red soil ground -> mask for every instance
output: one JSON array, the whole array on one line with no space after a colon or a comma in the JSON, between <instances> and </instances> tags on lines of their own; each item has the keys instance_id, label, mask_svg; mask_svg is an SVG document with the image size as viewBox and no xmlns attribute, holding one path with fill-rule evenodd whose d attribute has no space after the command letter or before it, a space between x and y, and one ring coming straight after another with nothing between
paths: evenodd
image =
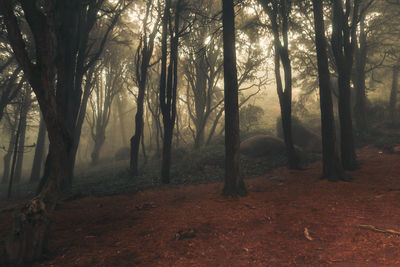
<instances>
[{"instance_id":1,"label":"red soil ground","mask_svg":"<svg viewBox=\"0 0 400 267\"><path fill-rule=\"evenodd\" d=\"M33 266L230 266L400 266L400 234L382 233L358 227L363 224L386 230L400 231L400 155L383 153L374 148L364 148L358 151L361 168L351 173L355 180L350 183L343 182L333 183L318 179L321 172L321 163L312 164L305 171L288 171L282 167L262 177L246 180L249 196L237 199L221 197L222 183L173 187L168 185L160 189L145 190L136 194L99 197L90 197L61 203L61 207L54 214L49 244L50 254L41 262ZM0 212L0 239L4 238L10 219L10 212ZM178 240L174 239L177 231L193 228L197 237Z\"/></svg>"}]
</instances>

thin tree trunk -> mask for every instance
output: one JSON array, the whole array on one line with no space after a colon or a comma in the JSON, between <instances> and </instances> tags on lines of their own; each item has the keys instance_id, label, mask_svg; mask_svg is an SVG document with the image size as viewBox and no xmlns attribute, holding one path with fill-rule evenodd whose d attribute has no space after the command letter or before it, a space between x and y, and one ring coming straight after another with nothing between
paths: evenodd
<instances>
[{"instance_id":1,"label":"thin tree trunk","mask_svg":"<svg viewBox=\"0 0 400 267\"><path fill-rule=\"evenodd\" d=\"M13 147L13 155L11 169L10 175L8 188L7 199L9 199L11 198L13 182L14 179L15 167L17 159L19 143L22 125L23 116L22 112L22 108L21 111L15 138L15 143Z\"/></svg>"},{"instance_id":2,"label":"thin tree trunk","mask_svg":"<svg viewBox=\"0 0 400 267\"><path fill-rule=\"evenodd\" d=\"M274 1L271 6L267 1L260 1L260 2L270 18L272 31L274 36L274 50L275 55L274 59L275 67L275 74L277 90L281 111L281 116L283 133L288 159L288 167L291 169L300 169L300 159L294 147L292 132L292 125L291 121L292 111L292 73L291 64L289 56L289 47L288 36L289 18L291 6L291 2L286 0L278 1ZM280 62L282 62L284 74L284 88L282 83ZM283 44L281 41L282 38Z\"/></svg>"},{"instance_id":3,"label":"thin tree trunk","mask_svg":"<svg viewBox=\"0 0 400 267\"><path fill-rule=\"evenodd\" d=\"M26 135L27 119L27 115L29 110L31 97L30 99L30 90L25 90L25 94L21 109L21 115L20 119L21 127L20 131L19 142L17 152L17 158L14 179L15 183L19 183L21 181L22 175L23 162L25 151L25 139Z\"/></svg>"},{"instance_id":4,"label":"thin tree trunk","mask_svg":"<svg viewBox=\"0 0 400 267\"><path fill-rule=\"evenodd\" d=\"M122 140L122 144L124 147L128 145L125 128L124 117L125 115L123 111L123 107L124 105L120 98L120 96L117 96L116 102L117 100L117 106L119 119L120 131Z\"/></svg>"},{"instance_id":5,"label":"thin tree trunk","mask_svg":"<svg viewBox=\"0 0 400 267\"><path fill-rule=\"evenodd\" d=\"M225 106L225 178L223 192L222 190L223 195L228 195L235 196L239 195L243 196L247 194L245 185L241 175L240 156L239 114L238 95L238 86L236 60L235 39L235 20L233 0L222 0L223 8L223 37L224 59L224 84Z\"/></svg>"},{"instance_id":6,"label":"thin tree trunk","mask_svg":"<svg viewBox=\"0 0 400 267\"><path fill-rule=\"evenodd\" d=\"M43 162L45 151L46 131L46 127L43 119L41 115L39 129L36 145L34 157L31 174L30 178L30 182L36 182L40 180L41 171L42 171Z\"/></svg>"},{"instance_id":7,"label":"thin tree trunk","mask_svg":"<svg viewBox=\"0 0 400 267\"><path fill-rule=\"evenodd\" d=\"M152 56L153 52L154 44L154 40L156 36L158 26L155 26L148 37L147 30L147 23L150 13L150 9L153 2L149 1L146 7L146 12L143 21L144 32L139 43L136 54L136 77L138 81L138 85L137 112L135 118L135 131L134 135L131 139L131 146L130 169L133 175L138 175L138 169L139 151L140 141L144 132L144 120L143 116L144 112L144 104L147 82L148 70L150 66L150 60ZM145 150L143 150L144 156L145 154Z\"/></svg>"},{"instance_id":8,"label":"thin tree trunk","mask_svg":"<svg viewBox=\"0 0 400 267\"><path fill-rule=\"evenodd\" d=\"M10 140L6 154L5 154L3 159L4 165L2 181L2 184L4 184L8 183L9 179L10 171L11 158L13 154L15 142L16 142L16 129L14 128L15 129L11 129Z\"/></svg>"},{"instance_id":9,"label":"thin tree trunk","mask_svg":"<svg viewBox=\"0 0 400 267\"><path fill-rule=\"evenodd\" d=\"M105 141L105 129L100 127L97 127L95 140L94 141L94 147L92 153L91 152L92 165L97 165L99 160L100 156L101 149Z\"/></svg>"},{"instance_id":10,"label":"thin tree trunk","mask_svg":"<svg viewBox=\"0 0 400 267\"><path fill-rule=\"evenodd\" d=\"M392 83L390 97L389 105L390 119L392 123L395 123L397 116L397 98L398 92L399 74L400 66L396 65L392 67Z\"/></svg>"},{"instance_id":11,"label":"thin tree trunk","mask_svg":"<svg viewBox=\"0 0 400 267\"><path fill-rule=\"evenodd\" d=\"M366 75L365 69L366 65L367 53L366 39L365 26L365 16L362 16L360 20L359 46L355 48L355 94L356 92L355 100L355 104L354 111L356 128L360 131L364 132L367 130L366 107L367 98L366 93L366 87L365 83Z\"/></svg>"},{"instance_id":12,"label":"thin tree trunk","mask_svg":"<svg viewBox=\"0 0 400 267\"><path fill-rule=\"evenodd\" d=\"M176 107L178 75L177 71L178 63L178 59L179 31L181 0L177 1L174 6L175 16L172 29L172 24L170 11L171 5L171 0L167 0L164 12L162 32L162 53L161 64L160 87L160 105L163 118L164 131L161 173L161 181L167 185L170 181L171 148L176 115ZM167 42L169 38L170 44L170 49L168 69L167 68ZM168 39L168 28L170 33Z\"/></svg>"},{"instance_id":13,"label":"thin tree trunk","mask_svg":"<svg viewBox=\"0 0 400 267\"><path fill-rule=\"evenodd\" d=\"M322 178L326 178L330 181L336 181L344 178L344 172L342 168L336 147L335 127L333 109L331 88L330 85L330 76L328 62L327 46L326 42L324 21L323 14L323 3L319 0L313 0L313 5L315 33L315 39L317 54L320 100L321 118L321 129L323 158L323 167Z\"/></svg>"}]
</instances>

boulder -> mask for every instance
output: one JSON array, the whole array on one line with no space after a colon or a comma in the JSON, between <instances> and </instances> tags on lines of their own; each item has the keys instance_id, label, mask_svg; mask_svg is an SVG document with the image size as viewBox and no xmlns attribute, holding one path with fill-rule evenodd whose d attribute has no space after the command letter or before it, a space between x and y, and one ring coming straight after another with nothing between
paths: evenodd
<instances>
[{"instance_id":1,"label":"boulder","mask_svg":"<svg viewBox=\"0 0 400 267\"><path fill-rule=\"evenodd\" d=\"M305 126L298 119L294 118L292 120L292 132L293 140L294 144L306 151L313 152L322 152L322 140L320 136ZM278 137L283 138L283 131L280 116L277 121L277 133Z\"/></svg>"},{"instance_id":2,"label":"boulder","mask_svg":"<svg viewBox=\"0 0 400 267\"><path fill-rule=\"evenodd\" d=\"M256 135L245 140L241 142L240 149L241 153L247 156L257 157L268 156L281 155L285 155L286 151L285 144L282 139L275 137L264 135Z\"/></svg>"}]
</instances>

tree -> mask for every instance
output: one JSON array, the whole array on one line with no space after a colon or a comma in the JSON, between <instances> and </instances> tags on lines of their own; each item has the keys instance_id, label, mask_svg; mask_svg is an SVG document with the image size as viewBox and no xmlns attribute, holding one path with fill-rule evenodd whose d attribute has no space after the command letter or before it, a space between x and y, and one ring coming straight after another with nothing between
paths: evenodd
<instances>
[{"instance_id":1,"label":"tree","mask_svg":"<svg viewBox=\"0 0 400 267\"><path fill-rule=\"evenodd\" d=\"M184 51L185 55L182 61L184 72L184 77L187 83L186 90L186 98L183 100L186 104L189 117L189 129L192 134L194 141L194 148L197 149L205 144L206 128L208 123L216 113L217 114L223 102L223 96L218 87L217 87L222 71L221 41L216 34L219 34L217 20L210 18L210 14L216 7L215 1L203 1L199 5L195 5L195 19L190 34L184 37L182 50Z\"/></svg>"},{"instance_id":2,"label":"tree","mask_svg":"<svg viewBox=\"0 0 400 267\"><path fill-rule=\"evenodd\" d=\"M3 184L7 184L9 180L11 159L13 153L16 140L16 134L17 122L19 113L18 113L16 109L13 113L13 117L10 117L9 114L5 114L6 122L6 130L7 128L10 135L9 145L5 148L6 152L3 158L3 166L4 166L2 179L1 183Z\"/></svg>"},{"instance_id":3,"label":"tree","mask_svg":"<svg viewBox=\"0 0 400 267\"><path fill-rule=\"evenodd\" d=\"M332 99L332 95L330 85L330 76L328 63L327 44L325 36L325 30L323 14L323 2L319 0L313 0L314 23L315 31L315 41L317 53L318 75L319 83L321 118L321 129L323 158L323 169L322 178L326 178L330 181L335 181L344 179L344 172L340 162L339 156L336 147L335 129Z\"/></svg>"},{"instance_id":4,"label":"tree","mask_svg":"<svg viewBox=\"0 0 400 267\"><path fill-rule=\"evenodd\" d=\"M18 61L38 100L48 131L50 142L51 163L48 170L48 177L40 194L32 200L27 202L14 219L12 232L7 240L5 249L7 261L13 264L18 265L39 259L45 248L50 220L49 215L54 208L60 191L60 186L67 173L67 160L69 143L71 142L71 137L68 131L56 98L55 71L57 67L55 61L58 48L55 39L57 35L54 25L56 16L59 22L63 21L74 29L77 24L76 10L79 10L79 1L70 1L66 6L52 5L47 1L42 9L38 9L35 1L19 1L24 12L24 16L34 36L36 61L32 62L25 48L26 46L17 18L14 13L15 6L10 1L0 0L0 7L7 30L9 40ZM41 10L46 10L45 14Z\"/></svg>"},{"instance_id":5,"label":"tree","mask_svg":"<svg viewBox=\"0 0 400 267\"><path fill-rule=\"evenodd\" d=\"M39 259L45 249L50 223L50 215L54 208L63 185L70 184L75 156L73 144L77 145L74 136L75 124L81 105L81 74L85 72L88 63L96 61L104 46L102 41L98 50L92 52L93 46L80 49L89 33L79 31L87 28L82 25L91 8L87 6L92 3L97 9L92 15L97 19L99 10L103 1L43 1L22 0L13 2L6 0L0 0L0 8L7 31L10 44L13 49L15 56L32 88L35 94L45 121L50 143L48 156L39 194L33 199L27 202L15 218L13 224L13 229L6 243L5 253L8 263L19 265ZM29 41L34 44L34 60L30 56L26 49L27 44L23 38L24 32L20 26L19 19L25 19L28 27L34 38ZM23 9L23 16L16 17L14 10ZM111 26L115 24L118 16L113 16ZM117 13L121 11L121 3L117 6ZM88 60L89 50L93 56ZM78 55L78 50L86 56ZM80 41L77 49L76 40ZM108 30L103 41L108 36Z\"/></svg>"},{"instance_id":6,"label":"tree","mask_svg":"<svg viewBox=\"0 0 400 267\"><path fill-rule=\"evenodd\" d=\"M264 10L268 15L271 22L271 28L274 38L274 59L276 84L281 110L282 125L288 158L288 164L289 168L294 169L300 168L300 160L298 155L294 148L294 145L292 135L292 125L291 121L292 111L292 76L291 63L289 55L289 43L288 39L289 23L289 17L291 12L292 0L259 0ZM282 83L280 63L282 62L284 73L284 88ZM282 37L283 43L280 41Z\"/></svg>"},{"instance_id":7,"label":"tree","mask_svg":"<svg viewBox=\"0 0 400 267\"><path fill-rule=\"evenodd\" d=\"M161 176L162 183L170 183L171 148L172 144L173 131L175 123L176 113L177 88L178 78L178 52L179 38L182 31L179 26L180 22L180 14L183 8L183 1L181 0L174 1L174 5L171 4L172 0L166 0L162 19L161 58L160 91L159 97L160 101L160 106L163 119L164 130L162 159ZM168 43L171 51L168 54ZM171 14L171 9L174 9L174 14Z\"/></svg>"},{"instance_id":8,"label":"tree","mask_svg":"<svg viewBox=\"0 0 400 267\"><path fill-rule=\"evenodd\" d=\"M104 144L106 138L105 133L109 122L112 104L114 98L122 89L123 76L125 76L126 67L126 63L124 63L122 58L115 54L107 54L109 55L104 55L102 65L97 72L94 83L94 87L89 102L91 109L91 113L87 113L87 121L90 127L91 136L94 142L94 146L91 154L92 164L97 165L100 155L101 149Z\"/></svg>"},{"instance_id":9,"label":"tree","mask_svg":"<svg viewBox=\"0 0 400 267\"><path fill-rule=\"evenodd\" d=\"M343 9L342 0L331 0L332 4L332 34L331 41L332 49L335 60L335 64L338 74L339 101L338 104L339 109L340 129L341 157L344 169L349 170L354 170L358 166L356 158L353 132L351 102L350 82L352 69L355 43L354 37L357 26L359 10L359 0L355 0L353 8L351 6L351 0L346 0L346 7L345 12ZM350 16L351 13L353 13L351 24L349 24Z\"/></svg>"},{"instance_id":10,"label":"tree","mask_svg":"<svg viewBox=\"0 0 400 267\"><path fill-rule=\"evenodd\" d=\"M243 196L247 194L247 191L241 174L240 163L240 155L239 116L238 93L238 83L236 62L235 39L235 20L233 0L222 0L223 41L224 59L224 85L225 123L225 179L223 193L225 195L237 196L238 195Z\"/></svg>"},{"instance_id":11,"label":"tree","mask_svg":"<svg viewBox=\"0 0 400 267\"><path fill-rule=\"evenodd\" d=\"M37 138L35 151L34 158L32 165L31 175L30 178L30 182L35 182L39 181L42 169L43 161L45 153L46 130L46 126L42 116L40 117L39 128L38 136Z\"/></svg>"},{"instance_id":12,"label":"tree","mask_svg":"<svg viewBox=\"0 0 400 267\"><path fill-rule=\"evenodd\" d=\"M354 112L355 124L359 131L367 131L366 108L366 103L367 99L366 94L366 87L365 83L366 75L365 67L366 69L367 49L367 35L365 27L366 12L362 12L360 15L360 23L358 39L358 44L355 44L354 56L355 58L355 71L354 75L355 95L356 93L355 100ZM353 36L352 38L357 37Z\"/></svg>"},{"instance_id":13,"label":"tree","mask_svg":"<svg viewBox=\"0 0 400 267\"><path fill-rule=\"evenodd\" d=\"M152 16L152 12L154 8L153 1L147 1L145 15L142 23L143 27L143 32L140 38L135 57L136 81L138 87L137 106L137 110L135 118L135 132L130 141L131 150L130 161L130 169L133 175L137 175L138 173L139 150L141 137L144 130L144 120L143 118L145 93L147 84L148 74L148 70L150 66L150 60L153 54L154 46L154 42L158 29L159 19L157 18L151 31L148 29L148 25L151 21Z\"/></svg>"},{"instance_id":14,"label":"tree","mask_svg":"<svg viewBox=\"0 0 400 267\"><path fill-rule=\"evenodd\" d=\"M20 67L18 67L14 69L14 71L10 74L12 75L4 75L2 80L0 84L0 122L3 117L4 111L6 107L18 94L18 93L22 87L25 80L23 78L19 77L19 75L22 70ZM2 69L6 69L8 65L7 62L6 63ZM12 62L12 60L9 61ZM19 78L19 83L18 81Z\"/></svg>"},{"instance_id":15,"label":"tree","mask_svg":"<svg viewBox=\"0 0 400 267\"><path fill-rule=\"evenodd\" d=\"M15 183L19 183L21 179L22 175L23 159L24 159L25 149L25 144L27 125L27 121L28 113L32 103L31 96L31 89L25 86L25 89L22 96L21 97L21 104L20 102L21 107L20 122L21 126L20 131L18 142L17 157L14 179Z\"/></svg>"},{"instance_id":16,"label":"tree","mask_svg":"<svg viewBox=\"0 0 400 267\"><path fill-rule=\"evenodd\" d=\"M399 77L400 63L400 59L399 57L397 64L394 64L392 68L392 83L390 95L389 106L390 119L392 123L395 123L397 116L397 99L398 91Z\"/></svg>"}]
</instances>

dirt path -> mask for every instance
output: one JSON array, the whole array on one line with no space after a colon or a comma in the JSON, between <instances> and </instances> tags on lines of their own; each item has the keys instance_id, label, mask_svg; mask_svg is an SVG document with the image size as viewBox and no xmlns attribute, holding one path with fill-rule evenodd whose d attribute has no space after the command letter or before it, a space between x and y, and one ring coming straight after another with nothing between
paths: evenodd
<instances>
[{"instance_id":1,"label":"dirt path","mask_svg":"<svg viewBox=\"0 0 400 267\"><path fill-rule=\"evenodd\" d=\"M55 212L49 247L51 252L44 261L34 266L296 266L400 266L400 235L381 233L357 227L361 225L371 225L380 229L400 230L400 155L381 153L376 148L364 148L358 152L362 168L350 174L356 179L351 183L332 183L318 179L321 168L320 163L311 164L306 171L290 171L280 168L262 177L246 180L250 195L236 200L220 197L221 183L176 187L167 186L161 189L146 190L135 194L101 197L90 197L62 203L59 210ZM0 212L0 237L3 238L9 224L10 212ZM179 240L175 238L177 231L193 228L197 237Z\"/></svg>"}]
</instances>

